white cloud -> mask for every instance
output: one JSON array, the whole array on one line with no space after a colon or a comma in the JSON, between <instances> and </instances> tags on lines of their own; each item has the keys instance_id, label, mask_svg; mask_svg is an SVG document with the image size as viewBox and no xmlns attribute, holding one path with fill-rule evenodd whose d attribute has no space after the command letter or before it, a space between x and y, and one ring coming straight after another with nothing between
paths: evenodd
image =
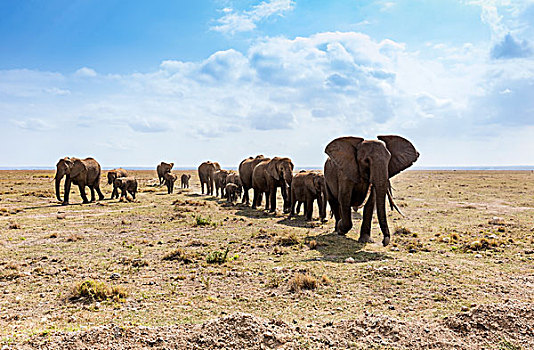
<instances>
[{"instance_id":1,"label":"white cloud","mask_svg":"<svg viewBox=\"0 0 534 350\"><path fill-rule=\"evenodd\" d=\"M149 165L162 159L177 159L181 165L195 165L199 159L214 159L233 167L244 157L257 153L269 155L284 154L294 157L296 164L320 165L324 159L324 145L335 137L349 134L371 138L384 133L401 134L413 140L422 154L420 165L446 164L455 160L439 147L440 142L448 142L449 152L461 154L467 160L461 149L469 139L481 143L502 135L512 135L514 129L532 128L534 67L533 57L520 57L513 60L490 60L489 45L431 46L443 59L427 60L401 43L390 40L377 41L362 33L326 32L292 39L279 37L258 39L244 53L232 49L216 52L202 61L190 62L166 60L153 72L119 75L93 75L91 79L81 79L77 76L35 71L0 71L0 119L9 121L4 142L22 142L21 129L50 130L50 147L55 158L64 154L64 146L54 145L57 130L61 131L68 143L80 148L77 152L92 155L113 165ZM507 161L534 163L533 155L522 155L509 149L513 157L508 159L471 155L473 162L492 164ZM64 96L49 92L72 91ZM533 141L524 136L524 141L534 147ZM26 119L29 114L36 120Z\"/></svg>"},{"instance_id":2,"label":"white cloud","mask_svg":"<svg viewBox=\"0 0 534 350\"><path fill-rule=\"evenodd\" d=\"M96 71L90 68L86 67L83 67L79 69L73 74L77 77L96 77L97 75Z\"/></svg>"},{"instance_id":3,"label":"white cloud","mask_svg":"<svg viewBox=\"0 0 534 350\"><path fill-rule=\"evenodd\" d=\"M296 3L292 0L271 0L267 1L264 1L257 5L253 6L251 10L238 12L230 8L225 8L221 11L224 15L220 18L216 20L217 24L211 27L212 30L232 35L239 32L245 32L254 30L256 28L256 24L272 16L281 16L286 12L291 11L294 7Z\"/></svg>"}]
</instances>

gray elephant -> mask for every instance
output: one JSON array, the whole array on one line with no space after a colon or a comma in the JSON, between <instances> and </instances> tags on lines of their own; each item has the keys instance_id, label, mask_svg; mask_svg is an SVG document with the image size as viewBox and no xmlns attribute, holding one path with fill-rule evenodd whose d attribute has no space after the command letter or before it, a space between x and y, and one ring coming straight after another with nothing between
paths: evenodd
<instances>
[{"instance_id":1,"label":"gray elephant","mask_svg":"<svg viewBox=\"0 0 534 350\"><path fill-rule=\"evenodd\" d=\"M181 188L189 188L189 181L191 177L191 175L189 174L182 174L181 177Z\"/></svg>"},{"instance_id":2,"label":"gray elephant","mask_svg":"<svg viewBox=\"0 0 534 350\"><path fill-rule=\"evenodd\" d=\"M241 194L241 187L234 183L227 183L225 187L225 195L227 199L227 201L233 203L237 201L240 198Z\"/></svg>"},{"instance_id":3,"label":"gray elephant","mask_svg":"<svg viewBox=\"0 0 534 350\"><path fill-rule=\"evenodd\" d=\"M170 172L164 174L164 184L167 188L168 190L168 194L173 194L174 184L177 179L177 175L174 174Z\"/></svg>"},{"instance_id":4,"label":"gray elephant","mask_svg":"<svg viewBox=\"0 0 534 350\"><path fill-rule=\"evenodd\" d=\"M239 174L235 171L231 170L228 175L226 179L226 182L229 183L233 183L239 186L240 187L242 187L242 183Z\"/></svg>"},{"instance_id":5,"label":"gray elephant","mask_svg":"<svg viewBox=\"0 0 534 350\"><path fill-rule=\"evenodd\" d=\"M261 204L261 198L264 192L266 195L266 201L265 210L272 212L276 212L276 191L278 187L280 187L284 203L284 214L290 211L290 200L288 190L290 188L293 177L292 173L294 166L290 158L275 157L275 158L269 160L265 160L256 165L253 171L252 180L252 184L254 192L252 207L255 208Z\"/></svg>"},{"instance_id":6,"label":"gray elephant","mask_svg":"<svg viewBox=\"0 0 534 350\"><path fill-rule=\"evenodd\" d=\"M115 179L113 183L114 189L121 190L121 200L125 199L129 200L127 196L127 193L131 193L130 194L135 201L138 185L138 184L137 180L133 177L120 177Z\"/></svg>"},{"instance_id":7,"label":"gray elephant","mask_svg":"<svg viewBox=\"0 0 534 350\"><path fill-rule=\"evenodd\" d=\"M378 140L367 140L357 137L342 137L334 140L328 144L325 150L329 157L326 161L324 169L328 201L336 220L335 231L339 234L345 235L352 227L351 208L361 206L368 197L364 207L362 223L360 232L359 243L371 242L371 224L375 204L378 218L383 237L382 245L387 246L391 240L386 215L386 197L388 197L391 207L401 212L393 201L391 190L390 178L411 166L418 159L419 154L409 141L399 136L389 136L378 136Z\"/></svg>"},{"instance_id":8,"label":"gray elephant","mask_svg":"<svg viewBox=\"0 0 534 350\"><path fill-rule=\"evenodd\" d=\"M229 176L229 172L230 171L221 169L222 170L217 170L214 174L215 190L216 194L214 195L219 196L219 189L221 198L225 198L225 194L224 194L227 181L226 181L228 174Z\"/></svg>"},{"instance_id":9,"label":"gray elephant","mask_svg":"<svg viewBox=\"0 0 534 350\"><path fill-rule=\"evenodd\" d=\"M85 191L85 186L89 187L91 191L91 202L95 201L95 189L97 192L100 200L105 199L100 189L101 166L95 159L91 158L82 159L65 157L65 158L59 160L56 166L55 185L56 196L59 201L62 201L60 194L60 183L64 175L65 176L63 205L67 205L69 202L69 196L71 184L78 185L83 202L84 203L89 203Z\"/></svg>"},{"instance_id":10,"label":"gray elephant","mask_svg":"<svg viewBox=\"0 0 534 350\"><path fill-rule=\"evenodd\" d=\"M258 155L255 157L250 157L245 159L240 163L238 168L239 176L243 189L243 196L242 203L249 205L249 191L252 187L252 177L253 171L256 165L265 160L270 160L270 158L266 158L262 155Z\"/></svg>"},{"instance_id":11,"label":"gray elephant","mask_svg":"<svg viewBox=\"0 0 534 350\"><path fill-rule=\"evenodd\" d=\"M119 168L111 170L107 173L108 184L111 185L113 184L115 179L117 178L124 177L128 177L128 173L125 169ZM112 192L111 199L118 198L119 194L115 187L114 187Z\"/></svg>"},{"instance_id":12,"label":"gray elephant","mask_svg":"<svg viewBox=\"0 0 534 350\"><path fill-rule=\"evenodd\" d=\"M294 175L291 185L291 205L290 218L295 215L295 206L299 203L304 203L304 214L307 220L312 220L313 204L314 200L317 200L319 212L319 216L322 221L326 220L326 189L324 175L318 171L307 171L303 170ZM297 208L297 215L299 211Z\"/></svg>"},{"instance_id":13,"label":"gray elephant","mask_svg":"<svg viewBox=\"0 0 534 350\"><path fill-rule=\"evenodd\" d=\"M220 165L216 162L206 161L201 164L198 168L198 173L201 184L201 191L204 195L204 185L206 185L206 194L213 195L214 181L214 172L221 169Z\"/></svg>"},{"instance_id":14,"label":"gray elephant","mask_svg":"<svg viewBox=\"0 0 534 350\"><path fill-rule=\"evenodd\" d=\"M157 165L157 173L159 180L160 187L162 184L163 186L165 172L166 173L171 172L172 169L174 165L174 163L167 163L162 161L161 163Z\"/></svg>"}]
</instances>

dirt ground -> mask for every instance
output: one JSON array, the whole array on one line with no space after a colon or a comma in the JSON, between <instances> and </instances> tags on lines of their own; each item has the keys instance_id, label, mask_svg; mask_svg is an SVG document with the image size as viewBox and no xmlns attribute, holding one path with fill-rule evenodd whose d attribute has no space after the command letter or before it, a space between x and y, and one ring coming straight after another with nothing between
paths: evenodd
<instances>
[{"instance_id":1,"label":"dirt ground","mask_svg":"<svg viewBox=\"0 0 534 350\"><path fill-rule=\"evenodd\" d=\"M157 186L156 171L134 171L141 187L136 202L110 200L111 186L101 183L106 200L82 206L78 188L73 187L69 206L60 206L54 195L53 171L0 171L0 345L7 348L77 349L166 348L185 349L228 348L267 348L490 349L534 349L534 173L525 171L407 171L393 178L394 196L405 217L391 211L387 214L392 234L391 246L382 247L378 223L374 220L372 235L378 244L357 243L362 212L354 213L354 229L346 236L333 235L333 222L306 221L300 216L290 220L279 211L274 215L240 205L229 205L223 200L201 194L197 175L192 171L191 188L167 194L165 188ZM105 290L102 297L93 292L82 294L83 286L96 285Z\"/></svg>"}]
</instances>

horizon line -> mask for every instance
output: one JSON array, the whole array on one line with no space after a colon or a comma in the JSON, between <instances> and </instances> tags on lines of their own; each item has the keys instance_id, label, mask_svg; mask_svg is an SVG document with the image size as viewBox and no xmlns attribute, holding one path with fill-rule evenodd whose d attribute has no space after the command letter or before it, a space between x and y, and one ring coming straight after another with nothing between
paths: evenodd
<instances>
[{"instance_id":1,"label":"horizon line","mask_svg":"<svg viewBox=\"0 0 534 350\"><path fill-rule=\"evenodd\" d=\"M524 171L534 170L534 165L470 165L466 166L456 165L438 165L434 166L416 166L406 169L407 171L412 170L526 170ZM55 170L55 166L0 166L0 170ZM110 167L106 166L101 168L104 171L111 170L117 168L123 168L127 170L155 170L157 168L153 166L124 166L120 167L118 166ZM173 170L180 170L184 171L189 170L197 170L199 166L183 166L179 167L174 167ZM324 166L300 166L295 168L295 170L309 169L311 170L322 169ZM237 170L237 167L224 167L224 169L233 170Z\"/></svg>"}]
</instances>

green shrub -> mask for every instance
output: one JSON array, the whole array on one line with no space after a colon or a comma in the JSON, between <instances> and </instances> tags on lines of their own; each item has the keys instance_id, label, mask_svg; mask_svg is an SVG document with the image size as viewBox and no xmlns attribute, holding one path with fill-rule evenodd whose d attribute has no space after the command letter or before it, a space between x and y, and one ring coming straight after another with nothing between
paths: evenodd
<instances>
[{"instance_id":1,"label":"green shrub","mask_svg":"<svg viewBox=\"0 0 534 350\"><path fill-rule=\"evenodd\" d=\"M224 252L218 251L209 252L206 258L207 263L214 264L221 264L227 261L227 257L229 250L229 248L225 248L227 249Z\"/></svg>"}]
</instances>

